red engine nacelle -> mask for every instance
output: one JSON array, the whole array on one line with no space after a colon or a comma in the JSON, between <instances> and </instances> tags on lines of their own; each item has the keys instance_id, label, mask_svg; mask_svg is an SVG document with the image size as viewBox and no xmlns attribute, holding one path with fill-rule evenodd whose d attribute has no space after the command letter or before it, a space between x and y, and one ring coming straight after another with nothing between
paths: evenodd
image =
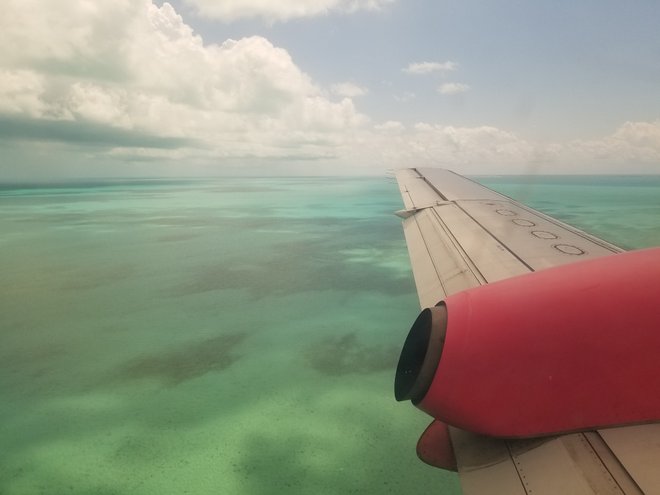
<instances>
[{"instance_id":1,"label":"red engine nacelle","mask_svg":"<svg viewBox=\"0 0 660 495\"><path fill-rule=\"evenodd\" d=\"M538 436L603 427L660 420L660 248L614 255L553 268L505 280L452 295L434 308L424 309L411 329L400 357L395 382L396 400L411 399L416 406L443 422L472 432L507 438Z\"/></svg>"}]
</instances>

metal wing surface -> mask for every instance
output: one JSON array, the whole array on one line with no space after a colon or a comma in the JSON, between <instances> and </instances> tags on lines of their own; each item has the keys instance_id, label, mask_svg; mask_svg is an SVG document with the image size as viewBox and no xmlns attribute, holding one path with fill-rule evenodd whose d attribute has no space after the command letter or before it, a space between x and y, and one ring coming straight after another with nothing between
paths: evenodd
<instances>
[{"instance_id":1,"label":"metal wing surface","mask_svg":"<svg viewBox=\"0 0 660 495\"><path fill-rule=\"evenodd\" d=\"M457 174L444 169L406 169L397 172L397 179L405 206L400 212L421 308L432 306L451 294L483 284L550 267L621 252L620 248L555 219ZM660 494L660 424L606 429L533 440L502 440L480 436L454 428L449 429L464 494L540 495L545 494Z\"/></svg>"}]
</instances>

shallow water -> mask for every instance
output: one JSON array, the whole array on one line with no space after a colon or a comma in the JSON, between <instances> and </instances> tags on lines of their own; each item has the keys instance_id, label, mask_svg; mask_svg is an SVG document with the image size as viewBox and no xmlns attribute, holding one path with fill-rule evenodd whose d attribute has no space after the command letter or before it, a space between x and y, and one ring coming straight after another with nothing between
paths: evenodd
<instances>
[{"instance_id":1,"label":"shallow water","mask_svg":"<svg viewBox=\"0 0 660 495\"><path fill-rule=\"evenodd\" d=\"M0 266L3 276L0 305L0 494L73 493L314 494L435 492L459 493L457 477L423 465L415 456L414 444L429 420L421 412L393 400L393 373L402 341L419 309L399 219L391 214L402 207L395 182L385 179L274 179L150 180L58 185L47 187L5 186L0 189ZM639 247L660 244L660 179L538 179L532 184L526 178L479 178L492 187L622 246Z\"/></svg>"}]
</instances>

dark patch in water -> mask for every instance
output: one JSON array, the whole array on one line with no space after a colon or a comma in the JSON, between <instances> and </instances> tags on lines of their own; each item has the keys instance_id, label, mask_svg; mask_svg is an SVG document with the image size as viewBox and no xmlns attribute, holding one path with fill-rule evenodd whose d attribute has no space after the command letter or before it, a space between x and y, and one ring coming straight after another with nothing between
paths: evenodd
<instances>
[{"instance_id":1,"label":"dark patch in water","mask_svg":"<svg viewBox=\"0 0 660 495\"><path fill-rule=\"evenodd\" d=\"M89 268L81 268L74 270L68 278L62 285L62 289L69 290L79 290L83 291L96 288L130 278L134 274L135 270L131 264L122 264Z\"/></svg>"},{"instance_id":2,"label":"dark patch in water","mask_svg":"<svg viewBox=\"0 0 660 495\"><path fill-rule=\"evenodd\" d=\"M232 365L238 358L234 350L246 337L248 332L222 335L185 345L174 350L157 354L142 356L128 363L121 372L121 378L130 380L141 379L157 379L169 386L175 386L181 383L204 375L210 372L221 371Z\"/></svg>"},{"instance_id":3,"label":"dark patch in water","mask_svg":"<svg viewBox=\"0 0 660 495\"><path fill-rule=\"evenodd\" d=\"M318 431L301 428L302 431L277 429L272 432L253 430L245 436L244 443L235 451L240 456L237 462L232 461L230 465L234 475L240 482L240 492L255 495L328 493L345 495L358 494L377 494L381 495L436 491L448 494L460 493L456 481L442 477L442 472L438 471L432 482L427 485L410 483L415 478L410 466L400 466L404 457L397 456L392 450L398 444L392 439L391 424L375 418L372 411L362 407L357 407L342 419L342 434L329 440L322 421L316 417ZM333 417L327 416L331 424L338 420ZM350 462L356 462L354 469ZM420 469L420 478L424 474Z\"/></svg>"},{"instance_id":4,"label":"dark patch in water","mask_svg":"<svg viewBox=\"0 0 660 495\"><path fill-rule=\"evenodd\" d=\"M12 349L11 353L0 353L0 369L4 375L15 374L22 376L28 376L34 379L45 378L49 378L57 362L68 354L66 347L64 344L48 340L40 341L38 340L29 346L22 349L16 348Z\"/></svg>"},{"instance_id":5,"label":"dark patch in water","mask_svg":"<svg viewBox=\"0 0 660 495\"><path fill-rule=\"evenodd\" d=\"M372 234L368 233L370 224L366 223L358 227L351 225L340 229L336 222L333 228L326 224L314 239L289 237L275 244L271 239L269 249L256 249L252 246L246 247L246 252L254 254L249 258L241 257L227 258L216 264L207 264L191 271L188 280L172 288L169 295L178 297L192 295L210 291L230 289L248 291L252 300L303 292L332 290L353 292L360 291L382 293L395 296L407 294L414 290L411 277L401 278L400 272L379 265L376 258L373 263L355 263L347 261L343 250L359 247L376 245ZM401 240L394 242L380 241L379 245L384 249L405 249ZM348 245L345 239L358 239Z\"/></svg>"},{"instance_id":6,"label":"dark patch in water","mask_svg":"<svg viewBox=\"0 0 660 495\"><path fill-rule=\"evenodd\" d=\"M353 373L366 374L395 369L400 346L380 347L369 346L360 342L355 331L341 335L329 337L316 342L305 350L305 359L310 367L322 373L335 376Z\"/></svg>"},{"instance_id":7,"label":"dark patch in water","mask_svg":"<svg viewBox=\"0 0 660 495\"><path fill-rule=\"evenodd\" d=\"M163 454L162 446L158 445L154 439L147 437L130 436L123 439L115 450L112 456L113 461L130 464L137 463L143 463L147 461L159 459Z\"/></svg>"},{"instance_id":8,"label":"dark patch in water","mask_svg":"<svg viewBox=\"0 0 660 495\"><path fill-rule=\"evenodd\" d=\"M173 290L173 295L177 296L192 295L215 290L220 290L230 288L240 287L240 282L236 279L238 278L231 269L220 266L209 265L202 269L187 282Z\"/></svg>"}]
</instances>

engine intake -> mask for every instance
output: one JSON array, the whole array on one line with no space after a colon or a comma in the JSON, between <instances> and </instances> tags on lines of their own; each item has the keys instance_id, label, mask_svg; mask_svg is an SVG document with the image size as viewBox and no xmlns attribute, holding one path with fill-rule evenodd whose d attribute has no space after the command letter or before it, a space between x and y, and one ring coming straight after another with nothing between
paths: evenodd
<instances>
[{"instance_id":1,"label":"engine intake","mask_svg":"<svg viewBox=\"0 0 660 495\"><path fill-rule=\"evenodd\" d=\"M445 304L441 304L435 307L424 309L419 315L411 328L401 353L395 377L395 397L397 401L410 400L416 405L425 396L433 380L443 349L447 325L447 313Z\"/></svg>"}]
</instances>

